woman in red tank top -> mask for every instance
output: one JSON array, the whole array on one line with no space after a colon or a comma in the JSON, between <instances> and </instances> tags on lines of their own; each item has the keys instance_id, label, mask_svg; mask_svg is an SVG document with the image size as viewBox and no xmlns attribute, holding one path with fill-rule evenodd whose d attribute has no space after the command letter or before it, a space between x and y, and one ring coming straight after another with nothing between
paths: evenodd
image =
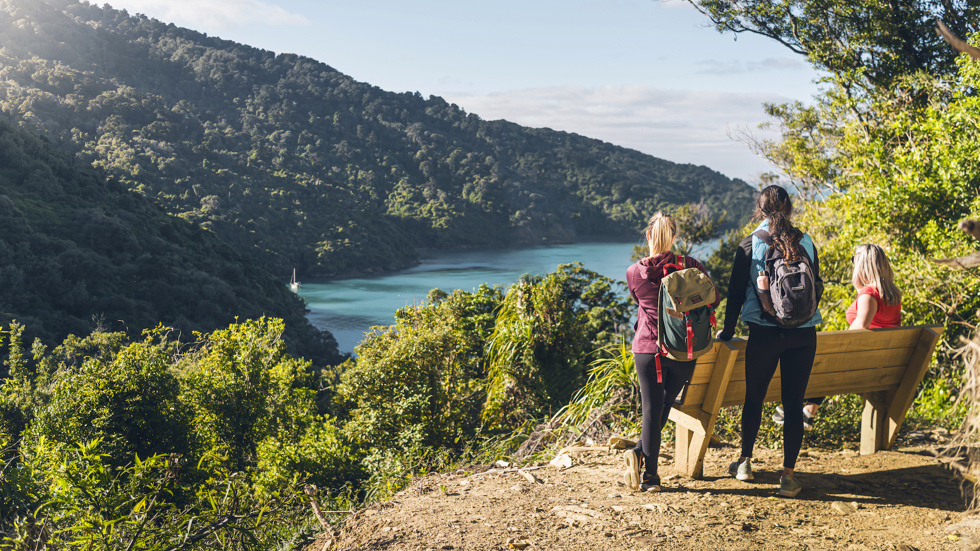
<instances>
[{"instance_id":1,"label":"woman in red tank top","mask_svg":"<svg viewBox=\"0 0 980 551\"><path fill-rule=\"evenodd\" d=\"M852 260L853 269L852 284L858 291L858 296L846 311L846 320L850 325L849 329L870 329L899 326L901 322L901 292L894 283L893 273L884 250L880 246L873 244L858 245ZM815 414L824 397L807 398L804 407L804 428L812 428ZM779 410L773 417L779 423L782 419L782 414Z\"/></svg>"},{"instance_id":2,"label":"woman in red tank top","mask_svg":"<svg viewBox=\"0 0 980 551\"><path fill-rule=\"evenodd\" d=\"M868 329L899 326L901 319L901 292L894 284L892 271L886 255L882 248L875 244L859 245L852 260L854 266L852 283L858 291L858 297L846 311L846 319L852 329Z\"/></svg>"}]
</instances>

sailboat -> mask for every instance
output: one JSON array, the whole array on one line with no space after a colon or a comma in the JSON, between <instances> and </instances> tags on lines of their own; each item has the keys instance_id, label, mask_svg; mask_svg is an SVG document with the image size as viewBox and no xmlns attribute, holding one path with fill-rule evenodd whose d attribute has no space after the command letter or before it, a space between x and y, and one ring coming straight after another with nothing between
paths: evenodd
<instances>
[{"instance_id":1,"label":"sailboat","mask_svg":"<svg viewBox=\"0 0 980 551\"><path fill-rule=\"evenodd\" d=\"M289 286L292 292L298 293L301 283L296 280L296 272L294 267L291 280Z\"/></svg>"}]
</instances>

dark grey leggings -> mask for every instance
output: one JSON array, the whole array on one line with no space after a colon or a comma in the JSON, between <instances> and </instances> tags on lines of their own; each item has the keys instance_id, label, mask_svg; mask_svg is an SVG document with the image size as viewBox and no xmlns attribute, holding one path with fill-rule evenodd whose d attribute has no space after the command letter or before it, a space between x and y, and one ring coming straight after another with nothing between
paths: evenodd
<instances>
[{"instance_id":1,"label":"dark grey leggings","mask_svg":"<svg viewBox=\"0 0 980 551\"><path fill-rule=\"evenodd\" d=\"M657 382L655 354L634 354L635 366L638 375L642 405L642 428L641 437L635 449L643 458L646 474L653 477L658 485L657 467L661 442L661 434L668 421L669 412L676 398L693 373L696 361L682 362L661 356L662 383Z\"/></svg>"},{"instance_id":2,"label":"dark grey leggings","mask_svg":"<svg viewBox=\"0 0 980 551\"><path fill-rule=\"evenodd\" d=\"M781 394L784 407L783 443L785 468L794 468L803 440L803 415L801 407L813 364L816 350L816 328L781 329L773 326L749 324L749 336L745 354L746 388L745 402L742 412L742 456L750 457L760 428L763 402L778 363L781 371Z\"/></svg>"}]
</instances>

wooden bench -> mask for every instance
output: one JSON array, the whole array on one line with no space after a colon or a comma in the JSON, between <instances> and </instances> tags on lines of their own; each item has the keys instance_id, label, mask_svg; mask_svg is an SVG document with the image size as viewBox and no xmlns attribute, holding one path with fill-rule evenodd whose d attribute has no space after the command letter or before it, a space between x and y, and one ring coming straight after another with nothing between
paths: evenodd
<instances>
[{"instance_id":1,"label":"wooden bench","mask_svg":"<svg viewBox=\"0 0 980 551\"><path fill-rule=\"evenodd\" d=\"M861 394L865 401L861 430L861 454L870 454L882 449L890 449L917 392L918 387L928 368L943 329L942 325L865 330L818 332L816 357L805 396L830 396L840 394ZM675 466L689 476L700 479L703 475L703 459L721 407L743 405L745 393L745 338L735 338L730 341L717 343L714 351L699 358L693 375L680 404L671 411L670 418L677 424ZM766 402L781 401L780 372L777 368L765 398Z\"/></svg>"}]
</instances>

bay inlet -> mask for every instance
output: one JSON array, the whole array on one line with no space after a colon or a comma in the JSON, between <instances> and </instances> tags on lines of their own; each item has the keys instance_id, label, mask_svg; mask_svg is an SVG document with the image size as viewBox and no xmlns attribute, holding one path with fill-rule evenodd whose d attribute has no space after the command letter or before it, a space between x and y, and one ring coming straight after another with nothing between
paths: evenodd
<instances>
[{"instance_id":1,"label":"bay inlet","mask_svg":"<svg viewBox=\"0 0 980 551\"><path fill-rule=\"evenodd\" d=\"M525 274L540 275L554 271L558 265L579 261L586 268L618 281L624 281L634 244L640 244L639 240L628 242L591 242L528 248L457 251L428 251L420 254L420 264L410 269L383 275L336 280L304 280L299 290L309 309L308 318L316 327L330 331L336 339L341 352L351 352L371 326L394 324L394 312L403 306L422 303L431 289L438 288L448 293L458 289L471 292L482 284L508 286ZM695 256L702 260L717 247L718 241L714 240L697 249Z\"/></svg>"}]
</instances>

